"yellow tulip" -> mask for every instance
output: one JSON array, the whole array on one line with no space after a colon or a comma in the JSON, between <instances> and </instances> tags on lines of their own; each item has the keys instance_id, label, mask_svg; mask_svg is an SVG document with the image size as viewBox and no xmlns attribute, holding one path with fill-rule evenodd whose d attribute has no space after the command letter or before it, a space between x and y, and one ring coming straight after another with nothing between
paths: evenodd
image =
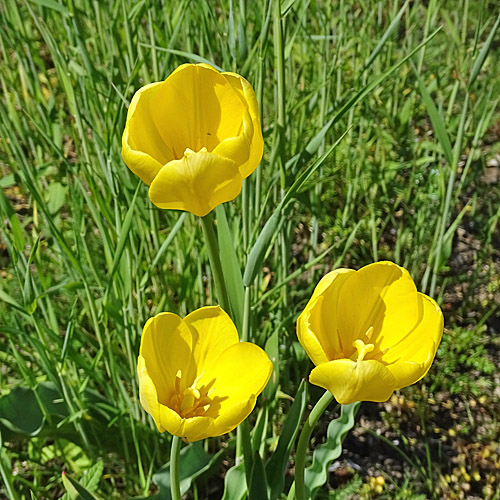
<instances>
[{"instance_id":1,"label":"yellow tulip","mask_svg":"<svg viewBox=\"0 0 500 500\"><path fill-rule=\"evenodd\" d=\"M146 183L150 186L149 195L152 202L160 208L185 210L199 216L205 216L217 205L233 199L240 193L243 179L247 177L257 168L263 153L263 141L256 97L251 85L242 77L234 73L221 73L206 64L184 64L177 68L165 81L149 84L137 91L131 102L122 139L122 157L127 166Z\"/></svg>"},{"instance_id":2,"label":"yellow tulip","mask_svg":"<svg viewBox=\"0 0 500 500\"><path fill-rule=\"evenodd\" d=\"M443 314L434 300L418 291L409 273L404 269L391 262L379 262L364 267L359 270L339 269L331 272L322 278L297 322L297 333L300 342L315 365L310 375L309 381L330 391L341 405L358 401L372 401L381 402L389 399L393 391L410 385L421 379L430 368L443 332Z\"/></svg>"},{"instance_id":3,"label":"yellow tulip","mask_svg":"<svg viewBox=\"0 0 500 500\"><path fill-rule=\"evenodd\" d=\"M143 407L153 418L159 431L167 431L190 442L221 435L235 429L253 410L257 397L268 383L272 370L272 364L265 352L255 344L239 341L237 330L230 318L219 306L201 308L191 313L183 319L172 313L162 313L148 320L142 334L138 366L140 400Z\"/></svg>"}]
</instances>

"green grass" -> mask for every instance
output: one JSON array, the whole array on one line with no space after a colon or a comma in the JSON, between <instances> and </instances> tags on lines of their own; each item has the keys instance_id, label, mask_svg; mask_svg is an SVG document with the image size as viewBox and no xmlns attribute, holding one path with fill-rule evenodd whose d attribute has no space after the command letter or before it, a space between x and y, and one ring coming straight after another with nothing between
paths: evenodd
<instances>
[{"instance_id":1,"label":"green grass","mask_svg":"<svg viewBox=\"0 0 500 500\"><path fill-rule=\"evenodd\" d=\"M493 1L374 2L282 1L281 38L276 6L264 2L115 1L63 0L6 0L0 7L0 187L0 270L0 392L6 394L15 387L32 389L45 382L61 396L56 410L37 392L42 414L23 424L34 434L38 422L44 428L33 437L2 429L1 471L5 481L0 493L16 499L57 498L64 492L60 469L79 480L92 464L103 462L103 476L96 472L95 491L104 498L126 498L156 491L151 478L168 459L170 437L159 434L139 404L135 366L142 326L151 315L166 310L183 315L215 299L201 227L193 215L159 210L148 201L147 188L123 164L120 153L127 104L139 86L165 78L179 63L204 61L244 75L254 85L262 112L265 152L261 166L246 182L241 196L224 206L242 268L260 230L298 176L346 132L340 144L321 164L282 215L249 296L253 311L248 336L277 359L277 382L269 390L272 412L264 437L272 444L281 428L283 400L273 399L276 389L292 396L311 366L296 340L294 323L320 277L334 266L358 267L376 260L390 259L408 268L420 290L438 298L447 316L447 331L436 363L418 390L425 394L417 402L432 428L432 412L427 412L427 393L488 394L484 409L494 419L496 380L491 373L492 320L498 312L500 187L484 180L485 167L499 152L498 77L500 30L495 33L498 12ZM428 486L405 469L410 486L395 481L399 499L428 493ZM459 252L457 229L464 228L476 245ZM204 478L196 488L204 499L211 480ZM437 473L430 479L438 497L443 495ZM217 464L211 477L222 477L228 466ZM218 438L206 446L217 452ZM493 425L492 443L500 438Z\"/></svg>"}]
</instances>

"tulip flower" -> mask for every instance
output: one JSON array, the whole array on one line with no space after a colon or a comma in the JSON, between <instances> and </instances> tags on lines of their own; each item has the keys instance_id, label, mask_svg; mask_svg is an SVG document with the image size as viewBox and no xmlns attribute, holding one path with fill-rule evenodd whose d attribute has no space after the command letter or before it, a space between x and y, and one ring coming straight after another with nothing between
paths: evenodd
<instances>
[{"instance_id":1,"label":"tulip flower","mask_svg":"<svg viewBox=\"0 0 500 500\"><path fill-rule=\"evenodd\" d=\"M148 320L143 330L138 361L138 371L140 400L143 407L153 418L159 431L167 431L190 442L221 435L235 429L253 410L257 397L268 383L272 370L272 364L265 352L255 344L239 341L237 330L230 318L219 306L201 308L191 313L183 319L172 313L162 313Z\"/></svg>"},{"instance_id":2,"label":"tulip flower","mask_svg":"<svg viewBox=\"0 0 500 500\"><path fill-rule=\"evenodd\" d=\"M185 210L199 216L205 216L217 205L233 199L240 193L243 179L249 176L258 166L263 154L263 141L256 97L251 85L242 77L234 73L221 73L206 64L184 64L179 67L164 81L146 85L136 92L129 107L122 142L122 157L127 166L149 186L149 195L152 202L159 208Z\"/></svg>"},{"instance_id":3,"label":"tulip flower","mask_svg":"<svg viewBox=\"0 0 500 500\"><path fill-rule=\"evenodd\" d=\"M443 315L439 307L433 299L417 291L415 284L407 271L391 262L379 262L364 267L357 271L346 269L335 270L322 278L297 322L297 334L301 344L316 367L312 371L309 379L311 383L322 387L331 392L339 403L348 404L362 400L381 402L389 399L393 391L410 385L421 379L430 368L443 333Z\"/></svg>"}]
</instances>

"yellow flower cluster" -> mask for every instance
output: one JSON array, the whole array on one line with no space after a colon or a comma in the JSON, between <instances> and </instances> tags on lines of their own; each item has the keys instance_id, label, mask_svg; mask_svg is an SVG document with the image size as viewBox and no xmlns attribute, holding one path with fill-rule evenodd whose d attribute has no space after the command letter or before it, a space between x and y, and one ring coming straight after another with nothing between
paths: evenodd
<instances>
[{"instance_id":1,"label":"yellow flower cluster","mask_svg":"<svg viewBox=\"0 0 500 500\"><path fill-rule=\"evenodd\" d=\"M129 108L122 144L122 156L129 168L150 186L149 195L152 202L160 208L186 210L204 217L217 205L235 198L241 190L242 181L255 170L262 157L263 141L256 98L250 84L238 74L219 72L207 65L186 64L179 67L163 82L146 85L135 94ZM339 269L326 275L319 283L297 322L298 339L315 366L310 375L310 382L331 391L339 403L346 404L358 401L386 401L395 390L414 384L427 373L435 356L443 330L443 315L435 301L418 291L408 272L392 262L377 262L359 270ZM237 427L252 411L272 372L272 364L265 352L254 344L239 341L235 325L220 307L203 307L182 319L175 314L161 313L147 322L142 335L138 365L140 399L144 408L153 418L160 432L166 431L190 441L221 435Z\"/></svg>"}]
</instances>

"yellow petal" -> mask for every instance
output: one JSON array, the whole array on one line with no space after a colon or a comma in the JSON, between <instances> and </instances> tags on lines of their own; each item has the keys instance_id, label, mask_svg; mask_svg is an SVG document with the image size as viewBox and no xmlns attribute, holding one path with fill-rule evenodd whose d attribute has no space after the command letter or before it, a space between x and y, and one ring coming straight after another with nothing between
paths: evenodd
<instances>
[{"instance_id":1,"label":"yellow petal","mask_svg":"<svg viewBox=\"0 0 500 500\"><path fill-rule=\"evenodd\" d=\"M348 269L339 269L329 273L322 278L316 287L310 300L297 321L297 334L299 341L315 365L321 364L337 358L342 351L338 337L338 319L342 312L338 310L338 298L343 283L355 271Z\"/></svg>"},{"instance_id":2,"label":"yellow petal","mask_svg":"<svg viewBox=\"0 0 500 500\"><path fill-rule=\"evenodd\" d=\"M239 168L239 171L242 178L246 177L241 174L243 166L247 164L249 158L253 132L253 124L249 112L245 111L243 118L243 128L238 136L225 139L214 148L213 153L234 161Z\"/></svg>"},{"instance_id":3,"label":"yellow petal","mask_svg":"<svg viewBox=\"0 0 500 500\"><path fill-rule=\"evenodd\" d=\"M212 151L216 145L226 138L238 136L241 128L242 116L247 108L223 75L214 69L206 65L185 64L176 69L162 84L159 90L152 100L150 110L152 118L164 141L170 145L175 158L181 158L186 148L198 151L205 146L208 151Z\"/></svg>"},{"instance_id":4,"label":"yellow petal","mask_svg":"<svg viewBox=\"0 0 500 500\"><path fill-rule=\"evenodd\" d=\"M127 166L146 183L150 184L163 165L173 159L173 155L169 147L161 137L154 123L151 119L150 112L151 99L159 90L161 82L144 86L135 93L128 110L126 124L122 139L122 157Z\"/></svg>"},{"instance_id":5,"label":"yellow petal","mask_svg":"<svg viewBox=\"0 0 500 500\"><path fill-rule=\"evenodd\" d=\"M233 322L226 312L222 310L219 306L210 306L201 308L191 313L184 318L184 322L191 332L192 338L192 355L197 367L197 373L199 374L205 371L210 371L212 367L218 360L222 353L231 346L239 343L239 339L237 330Z\"/></svg>"},{"instance_id":6,"label":"yellow petal","mask_svg":"<svg viewBox=\"0 0 500 500\"><path fill-rule=\"evenodd\" d=\"M255 404L256 397L260 394L265 387L272 373L273 365L266 353L261 348L254 344L246 342L231 345L221 354L212 368L202 379L205 384L214 380L211 396L217 407L217 413L210 416L216 416L214 425L222 434L234 428L242 422L252 410Z\"/></svg>"},{"instance_id":7,"label":"yellow petal","mask_svg":"<svg viewBox=\"0 0 500 500\"><path fill-rule=\"evenodd\" d=\"M248 399L244 400L230 406L224 406L223 412L222 410L219 416L214 420L211 432L211 436L217 436L225 434L233 430L250 415L255 406L257 396L252 394Z\"/></svg>"},{"instance_id":8,"label":"yellow petal","mask_svg":"<svg viewBox=\"0 0 500 500\"><path fill-rule=\"evenodd\" d=\"M356 339L362 338L369 328L374 327L371 341L378 349L382 350L392 345L400 339L402 332L407 332L415 327L419 319L418 297L415 285L408 272L404 269L391 262L379 262L364 267L349 276L342 286L338 304L339 310L339 329L344 347L351 346Z\"/></svg>"},{"instance_id":9,"label":"yellow petal","mask_svg":"<svg viewBox=\"0 0 500 500\"><path fill-rule=\"evenodd\" d=\"M339 404L348 404L358 401L373 401L378 402L387 401L395 389L395 379L385 365L378 361L370 360L357 362L346 359L340 359L319 365L311 371L309 379L312 384L325 388L333 394Z\"/></svg>"},{"instance_id":10,"label":"yellow petal","mask_svg":"<svg viewBox=\"0 0 500 500\"><path fill-rule=\"evenodd\" d=\"M385 363L393 363L400 360L411 361L418 363L429 362L428 357L431 352L431 364L441 339L444 326L444 320L442 312L440 308L434 300L422 293L418 293L418 320L414 328L408 331L402 330L400 335L394 339L395 341L389 348L387 352L382 358Z\"/></svg>"},{"instance_id":11,"label":"yellow petal","mask_svg":"<svg viewBox=\"0 0 500 500\"><path fill-rule=\"evenodd\" d=\"M166 430L160 425L160 405L158 401L157 391L152 380L147 371L144 358L140 355L138 358L138 363L137 368L139 384L139 391L140 401L145 411L152 416L152 417L160 433Z\"/></svg>"},{"instance_id":12,"label":"yellow petal","mask_svg":"<svg viewBox=\"0 0 500 500\"><path fill-rule=\"evenodd\" d=\"M207 437L215 436L211 432L213 425L213 419L208 417L194 417L185 419L180 417L178 414L167 406L161 405L160 408L160 420L161 426L171 434L185 439L190 442L198 441Z\"/></svg>"},{"instance_id":13,"label":"yellow petal","mask_svg":"<svg viewBox=\"0 0 500 500\"><path fill-rule=\"evenodd\" d=\"M231 346L224 350L212 367L210 371L209 377L214 378L216 382L214 394L219 397L224 397L225 404L228 405L235 403L240 400L245 400L252 395L257 395L263 390L269 379L273 368L273 365L265 351L256 345L248 342L240 342Z\"/></svg>"},{"instance_id":14,"label":"yellow petal","mask_svg":"<svg viewBox=\"0 0 500 500\"><path fill-rule=\"evenodd\" d=\"M410 361L399 361L391 365L387 365L387 369L391 372L395 380L395 389L399 389L406 387L415 383L424 377L431 365L434 355L430 352L427 359L430 360L423 363L418 363Z\"/></svg>"},{"instance_id":15,"label":"yellow petal","mask_svg":"<svg viewBox=\"0 0 500 500\"><path fill-rule=\"evenodd\" d=\"M160 208L168 209L185 210L199 216L206 216L215 206L233 199L241 192L242 179L236 165L232 160L204 151L195 153L188 153L180 160L171 161L162 168L151 184L149 195L152 202Z\"/></svg>"},{"instance_id":16,"label":"yellow petal","mask_svg":"<svg viewBox=\"0 0 500 500\"><path fill-rule=\"evenodd\" d=\"M181 369L183 376L183 389L187 386L186 384L196 377L196 367L192 361L191 348L192 334L180 317L172 313L162 313L148 320L144 329L141 340L140 354L144 359L147 371L156 389L158 401L162 404L166 404L175 392L176 373Z\"/></svg>"},{"instance_id":17,"label":"yellow petal","mask_svg":"<svg viewBox=\"0 0 500 500\"><path fill-rule=\"evenodd\" d=\"M240 166L240 171L243 178L247 177L256 169L262 158L264 145L262 134L260 119L257 101L255 94L252 87L248 81L236 73L227 72L222 74L238 93L242 99L247 104L253 123L253 132L250 150L250 155L247 162Z\"/></svg>"}]
</instances>

